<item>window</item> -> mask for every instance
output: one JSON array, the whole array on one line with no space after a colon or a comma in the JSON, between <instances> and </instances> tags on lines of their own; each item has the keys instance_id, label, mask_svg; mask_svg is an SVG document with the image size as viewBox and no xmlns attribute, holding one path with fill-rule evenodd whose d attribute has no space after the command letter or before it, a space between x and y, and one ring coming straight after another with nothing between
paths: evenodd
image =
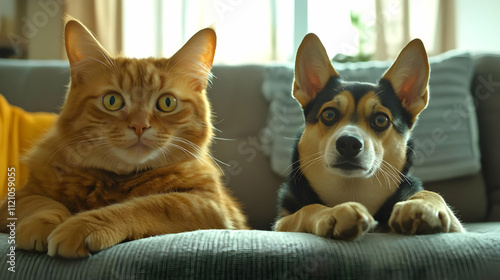
<instances>
[{"instance_id":1,"label":"window","mask_svg":"<svg viewBox=\"0 0 500 280\"><path fill-rule=\"evenodd\" d=\"M215 59L217 63L260 63L266 61L274 60L281 55L274 51L273 43L275 44L276 21L273 14L273 3L286 1L255 0L251 1L233 0L214 0L206 1L198 0L176 1L164 1L158 0L144 1L124 0L123 30L124 34L124 54L137 57L160 56L170 57L194 34L200 29L211 26L216 29L218 37L218 45ZM280 27L285 21L282 16L289 14L289 22L294 18L289 12L293 5L285 5L286 10L280 11ZM284 36L290 36L289 30Z\"/></svg>"},{"instance_id":2,"label":"window","mask_svg":"<svg viewBox=\"0 0 500 280\"><path fill-rule=\"evenodd\" d=\"M332 57L339 53L352 56L364 56L368 59L376 57L378 43L384 40L383 55L377 58L393 58L410 39L417 36L422 38L430 51L434 45L438 0L407 1L403 0L354 0L350 1L312 0L205 0L164 0L123 0L123 55L138 57L159 56L170 57L195 33L202 28L212 26L217 30L218 40L215 62L227 64L278 62L293 62L296 51L303 37L309 32L314 32L320 37L328 53ZM386 35L380 37L382 29Z\"/></svg>"}]
</instances>

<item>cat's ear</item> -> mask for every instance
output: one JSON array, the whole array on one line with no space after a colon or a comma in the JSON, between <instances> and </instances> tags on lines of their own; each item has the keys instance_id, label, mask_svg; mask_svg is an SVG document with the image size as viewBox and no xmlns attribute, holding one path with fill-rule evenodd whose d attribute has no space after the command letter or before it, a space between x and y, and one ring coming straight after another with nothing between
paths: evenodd
<instances>
[{"instance_id":1,"label":"cat's ear","mask_svg":"<svg viewBox=\"0 0 500 280\"><path fill-rule=\"evenodd\" d=\"M303 108L313 99L314 99L318 92L321 91L330 78L340 76L333 67L325 49L319 38L314 33L309 33L304 38L298 49L295 66L295 73L293 89L293 95L299 102Z\"/></svg>"},{"instance_id":2,"label":"cat's ear","mask_svg":"<svg viewBox=\"0 0 500 280\"><path fill-rule=\"evenodd\" d=\"M101 44L99 43L95 37L82 23L75 19L67 17L65 27L65 45L68 58L71 66L73 66L77 63L86 58L91 58L93 61L105 63L111 57Z\"/></svg>"},{"instance_id":3,"label":"cat's ear","mask_svg":"<svg viewBox=\"0 0 500 280\"><path fill-rule=\"evenodd\" d=\"M215 53L216 45L216 32L211 28L207 28L202 30L201 30L191 37L185 45L171 57L172 70L174 73L185 74L190 76L192 84L197 92L205 89L211 78L211 69Z\"/></svg>"},{"instance_id":4,"label":"cat's ear","mask_svg":"<svg viewBox=\"0 0 500 280\"><path fill-rule=\"evenodd\" d=\"M428 86L430 71L427 55L422 41L418 39L414 39L403 49L393 64L382 77L382 79L389 81L405 109L411 114L414 122L420 112L427 106L429 97L428 90Z\"/></svg>"}]
</instances>

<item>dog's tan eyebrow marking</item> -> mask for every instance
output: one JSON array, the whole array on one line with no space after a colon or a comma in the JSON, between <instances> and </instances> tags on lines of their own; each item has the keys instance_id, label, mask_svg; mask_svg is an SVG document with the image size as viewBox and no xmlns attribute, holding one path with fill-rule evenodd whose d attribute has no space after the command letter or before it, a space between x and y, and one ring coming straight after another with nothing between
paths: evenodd
<instances>
[{"instance_id":1,"label":"dog's tan eyebrow marking","mask_svg":"<svg viewBox=\"0 0 500 280\"><path fill-rule=\"evenodd\" d=\"M353 101L354 100L349 100L350 93L347 92L349 91L345 91L335 97L335 101L336 99L339 107L346 106L351 102L349 101ZM352 96L351 97L352 99Z\"/></svg>"},{"instance_id":2,"label":"dog's tan eyebrow marking","mask_svg":"<svg viewBox=\"0 0 500 280\"><path fill-rule=\"evenodd\" d=\"M362 111L365 114L369 114L377 109L377 107L381 106L381 104L379 100L371 94L369 92L367 95L362 98L358 104L359 106L358 111L361 115Z\"/></svg>"},{"instance_id":3,"label":"dog's tan eyebrow marking","mask_svg":"<svg viewBox=\"0 0 500 280\"><path fill-rule=\"evenodd\" d=\"M338 107L342 107L343 101L341 100L342 98L342 96L336 96L333 101L336 102L336 103Z\"/></svg>"},{"instance_id":4,"label":"dog's tan eyebrow marking","mask_svg":"<svg viewBox=\"0 0 500 280\"><path fill-rule=\"evenodd\" d=\"M364 108L358 108L360 116L361 114L366 118L370 117L375 113L381 112L386 114L391 122L393 121L393 116L391 112L385 107L382 104L377 98L370 98L365 102L364 107ZM362 110L364 109L364 113Z\"/></svg>"},{"instance_id":5,"label":"dog's tan eyebrow marking","mask_svg":"<svg viewBox=\"0 0 500 280\"><path fill-rule=\"evenodd\" d=\"M325 103L321 108L318 113L318 117L319 117L325 108L332 107L336 108L337 109L342 112L344 108L342 108L343 104L346 103L347 103L346 98L346 97L341 95L337 95L330 101Z\"/></svg>"}]
</instances>

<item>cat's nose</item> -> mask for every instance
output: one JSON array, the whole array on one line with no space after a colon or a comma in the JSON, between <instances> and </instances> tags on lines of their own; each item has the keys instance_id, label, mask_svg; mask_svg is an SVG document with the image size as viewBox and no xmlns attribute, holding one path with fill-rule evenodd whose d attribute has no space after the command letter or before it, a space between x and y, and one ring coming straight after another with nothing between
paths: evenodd
<instances>
[{"instance_id":1,"label":"cat's nose","mask_svg":"<svg viewBox=\"0 0 500 280\"><path fill-rule=\"evenodd\" d=\"M140 138L146 129L150 128L150 127L149 123L142 123L138 124L130 124L128 127L135 131L136 135Z\"/></svg>"}]
</instances>

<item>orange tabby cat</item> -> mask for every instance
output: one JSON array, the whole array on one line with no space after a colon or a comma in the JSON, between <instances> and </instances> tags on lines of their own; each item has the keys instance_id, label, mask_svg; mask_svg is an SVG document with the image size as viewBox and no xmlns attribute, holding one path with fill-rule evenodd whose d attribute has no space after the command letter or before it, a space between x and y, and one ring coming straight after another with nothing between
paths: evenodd
<instances>
[{"instance_id":1,"label":"orange tabby cat","mask_svg":"<svg viewBox=\"0 0 500 280\"><path fill-rule=\"evenodd\" d=\"M132 240L154 235L204 229L247 229L246 220L238 205L221 183L220 172L211 161L209 147L212 137L211 110L205 91L210 75L216 44L216 34L211 28L198 31L171 59L140 59L111 57L90 32L78 21L70 19L65 26L65 43L71 71L71 82L61 114L53 127L28 155L26 162L31 171L27 184L16 193L16 244L18 248L46 252L50 255L70 258L83 257L126 240ZM1 232L6 232L7 206L4 201L0 209Z\"/></svg>"}]
</instances>

